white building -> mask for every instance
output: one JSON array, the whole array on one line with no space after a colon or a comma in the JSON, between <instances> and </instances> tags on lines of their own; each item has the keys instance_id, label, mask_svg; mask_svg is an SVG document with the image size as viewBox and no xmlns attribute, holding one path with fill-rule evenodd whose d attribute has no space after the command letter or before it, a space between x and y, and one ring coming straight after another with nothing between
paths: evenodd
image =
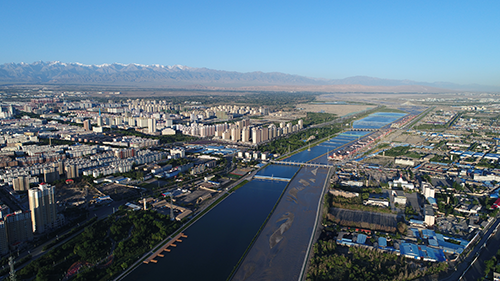
<instances>
[{"instance_id":1,"label":"white building","mask_svg":"<svg viewBox=\"0 0 500 281\"><path fill-rule=\"evenodd\" d=\"M394 201L395 205L396 203L401 206L405 206L407 202L407 200L406 196L405 196L403 191L397 190L396 191L392 191L394 197Z\"/></svg>"},{"instance_id":2,"label":"white building","mask_svg":"<svg viewBox=\"0 0 500 281\"><path fill-rule=\"evenodd\" d=\"M180 158L184 158L186 156L185 151L185 149L181 148L173 148L175 149L171 149L170 152L171 155L179 155Z\"/></svg>"},{"instance_id":3,"label":"white building","mask_svg":"<svg viewBox=\"0 0 500 281\"><path fill-rule=\"evenodd\" d=\"M402 165L410 166L414 166L415 164L415 163L413 159L405 158L396 158L395 160L395 164Z\"/></svg>"},{"instance_id":4,"label":"white building","mask_svg":"<svg viewBox=\"0 0 500 281\"><path fill-rule=\"evenodd\" d=\"M425 205L424 210L424 223L428 226L433 226L435 223L435 217L433 209L432 209L431 205Z\"/></svg>"},{"instance_id":5,"label":"white building","mask_svg":"<svg viewBox=\"0 0 500 281\"><path fill-rule=\"evenodd\" d=\"M156 131L156 119L150 118L148 120L148 133L155 133Z\"/></svg>"},{"instance_id":6,"label":"white building","mask_svg":"<svg viewBox=\"0 0 500 281\"><path fill-rule=\"evenodd\" d=\"M422 185L422 193L426 199L430 198L428 197L435 198L435 188L433 186L426 182L423 182Z\"/></svg>"},{"instance_id":7,"label":"white building","mask_svg":"<svg viewBox=\"0 0 500 281\"><path fill-rule=\"evenodd\" d=\"M402 179L402 177L401 177L398 179L393 181L389 181L388 183L391 188L398 187L400 187L404 189L408 189L413 190L415 187L413 183L410 183Z\"/></svg>"},{"instance_id":8,"label":"white building","mask_svg":"<svg viewBox=\"0 0 500 281\"><path fill-rule=\"evenodd\" d=\"M43 233L48 229L56 226L57 218L56 210L55 193L55 188L47 184L40 184L38 187L32 188L28 190L29 204L31 212L32 221L33 227L33 232Z\"/></svg>"}]
</instances>

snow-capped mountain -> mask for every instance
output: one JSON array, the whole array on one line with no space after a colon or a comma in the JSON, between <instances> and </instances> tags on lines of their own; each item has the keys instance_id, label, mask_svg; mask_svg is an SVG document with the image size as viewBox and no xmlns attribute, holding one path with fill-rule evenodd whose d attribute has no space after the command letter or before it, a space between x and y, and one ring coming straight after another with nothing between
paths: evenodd
<instances>
[{"instance_id":1,"label":"snow-capped mountain","mask_svg":"<svg viewBox=\"0 0 500 281\"><path fill-rule=\"evenodd\" d=\"M499 91L498 87L493 87L478 85L461 85L443 82L436 82L432 83L403 80L382 79L373 77L359 76L333 80L309 78L303 76L286 74L277 72L265 73L260 71L245 73L216 70L205 68L193 68L181 65L165 66L157 64L151 65L115 63L111 64L87 65L80 63L65 63L57 61L49 62L38 61L30 64L24 63L7 63L0 66L0 84L15 84L20 83L27 84L90 85L155 86L180 87L190 85L198 85L210 87L272 86L299 86L344 85L382 86L420 86L442 88L456 90Z\"/></svg>"}]
</instances>

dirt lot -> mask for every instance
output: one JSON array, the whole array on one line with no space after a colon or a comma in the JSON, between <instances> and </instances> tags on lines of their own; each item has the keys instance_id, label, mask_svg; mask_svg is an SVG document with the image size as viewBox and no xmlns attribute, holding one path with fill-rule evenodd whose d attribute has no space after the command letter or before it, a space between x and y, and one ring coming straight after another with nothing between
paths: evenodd
<instances>
[{"instance_id":1,"label":"dirt lot","mask_svg":"<svg viewBox=\"0 0 500 281\"><path fill-rule=\"evenodd\" d=\"M393 138L395 139L392 139L393 142L404 143L415 145L422 145L425 140L425 138L421 136L412 134L400 134L397 136Z\"/></svg>"},{"instance_id":2,"label":"dirt lot","mask_svg":"<svg viewBox=\"0 0 500 281\"><path fill-rule=\"evenodd\" d=\"M369 108L373 108L373 105L351 105L329 104L298 104L295 108L301 108L306 112L323 112L328 113L335 114L339 116L343 116L351 113L365 110Z\"/></svg>"},{"instance_id":3,"label":"dirt lot","mask_svg":"<svg viewBox=\"0 0 500 281\"><path fill-rule=\"evenodd\" d=\"M380 165L380 167L390 167L392 166L394 162L394 158L392 157L375 156L370 158L366 158L361 162L364 164L373 164Z\"/></svg>"},{"instance_id":4,"label":"dirt lot","mask_svg":"<svg viewBox=\"0 0 500 281\"><path fill-rule=\"evenodd\" d=\"M122 185L111 183L103 185L96 187L100 190L107 195L109 195L113 200L118 201L125 199L133 198L141 196L140 195L140 190L127 187Z\"/></svg>"},{"instance_id":5,"label":"dirt lot","mask_svg":"<svg viewBox=\"0 0 500 281\"><path fill-rule=\"evenodd\" d=\"M95 198L93 197L97 196L101 196L93 189L89 187L86 192L85 188L85 184L66 184L56 188L56 201L66 203L70 205L74 203L82 201L87 194L87 199Z\"/></svg>"}]
</instances>

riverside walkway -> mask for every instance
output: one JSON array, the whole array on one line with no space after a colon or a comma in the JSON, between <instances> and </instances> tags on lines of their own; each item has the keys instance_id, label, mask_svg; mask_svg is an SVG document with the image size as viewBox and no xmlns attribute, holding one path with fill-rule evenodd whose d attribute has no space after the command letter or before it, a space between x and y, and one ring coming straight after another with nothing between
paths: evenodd
<instances>
[{"instance_id":1,"label":"riverside walkway","mask_svg":"<svg viewBox=\"0 0 500 281\"><path fill-rule=\"evenodd\" d=\"M175 245L174 242L181 242L183 241L179 238L187 238L187 235L183 234L185 233L180 233L166 244L166 245L162 247L150 256L145 260L144 259L143 263L147 264L151 262L153 263L157 263L157 262L154 258L158 257L162 257L164 256L162 253L163 251L170 252L170 249L167 248L172 247L176 247L176 243Z\"/></svg>"}]
</instances>

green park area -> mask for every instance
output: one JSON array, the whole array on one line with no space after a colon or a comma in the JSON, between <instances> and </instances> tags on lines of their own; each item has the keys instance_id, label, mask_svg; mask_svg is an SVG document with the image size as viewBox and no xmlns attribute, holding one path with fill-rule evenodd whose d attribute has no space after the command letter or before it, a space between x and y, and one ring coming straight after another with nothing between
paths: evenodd
<instances>
[{"instance_id":1,"label":"green park area","mask_svg":"<svg viewBox=\"0 0 500 281\"><path fill-rule=\"evenodd\" d=\"M382 192L380 188L375 189L367 188L362 188L361 191L361 196L354 197L350 198L339 196L334 196L329 193L326 194L325 199L325 203L329 208L333 207L338 208L353 210L359 210L367 212L384 213L391 214L396 213L389 208L367 205L363 205L363 201L368 199L371 192L372 193L381 194Z\"/></svg>"},{"instance_id":2,"label":"green park area","mask_svg":"<svg viewBox=\"0 0 500 281\"><path fill-rule=\"evenodd\" d=\"M341 131L341 128L339 124L333 124L325 126L316 128L312 128L290 135L285 138L280 138L272 141L263 145L259 146L259 150L272 153L283 154L296 150L307 145L310 142L304 142L312 136L316 139L322 139L337 133Z\"/></svg>"},{"instance_id":3,"label":"green park area","mask_svg":"<svg viewBox=\"0 0 500 281\"><path fill-rule=\"evenodd\" d=\"M422 155L418 153L409 150L412 148L409 146L397 146L399 147L394 147L386 151L385 152L385 156L393 157L397 157L401 156L418 159L421 158Z\"/></svg>"},{"instance_id":4,"label":"green park area","mask_svg":"<svg viewBox=\"0 0 500 281\"><path fill-rule=\"evenodd\" d=\"M110 280L125 269L180 227L181 223L176 221L172 221L166 216L153 211L127 211L122 209L104 220L100 220L89 226L80 234L66 243L51 250L41 257L27 265L16 273L17 277L22 280L62 280L66 277L75 280ZM75 271L73 275L67 276L73 270Z\"/></svg>"}]
</instances>

